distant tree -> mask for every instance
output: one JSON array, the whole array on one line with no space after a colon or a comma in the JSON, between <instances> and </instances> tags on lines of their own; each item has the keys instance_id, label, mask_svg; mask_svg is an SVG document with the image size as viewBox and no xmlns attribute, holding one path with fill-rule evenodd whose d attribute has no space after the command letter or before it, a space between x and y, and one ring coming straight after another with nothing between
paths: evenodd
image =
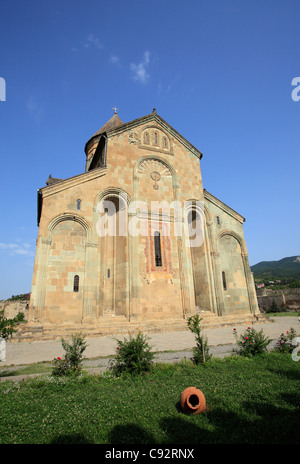
<instances>
[{"instance_id":1,"label":"distant tree","mask_svg":"<svg viewBox=\"0 0 300 464\"><path fill-rule=\"evenodd\" d=\"M269 313L274 313L281 312L282 310L277 303L276 303L274 299L273 299L272 303L270 307L266 312Z\"/></svg>"},{"instance_id":2,"label":"distant tree","mask_svg":"<svg viewBox=\"0 0 300 464\"><path fill-rule=\"evenodd\" d=\"M299 280L295 280L289 284L289 287L292 288L300 288L300 280L298 279Z\"/></svg>"},{"instance_id":3,"label":"distant tree","mask_svg":"<svg viewBox=\"0 0 300 464\"><path fill-rule=\"evenodd\" d=\"M31 293L25 293L27 294L12 295L12 296L8 301L25 300L29 300L30 298Z\"/></svg>"}]
</instances>

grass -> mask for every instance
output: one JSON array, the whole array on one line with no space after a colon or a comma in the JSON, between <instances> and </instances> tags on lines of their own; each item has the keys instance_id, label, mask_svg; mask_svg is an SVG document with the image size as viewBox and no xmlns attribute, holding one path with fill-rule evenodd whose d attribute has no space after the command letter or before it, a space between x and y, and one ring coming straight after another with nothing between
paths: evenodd
<instances>
[{"instance_id":1,"label":"grass","mask_svg":"<svg viewBox=\"0 0 300 464\"><path fill-rule=\"evenodd\" d=\"M39 362L41 363L37 363L15 367L14 366L10 367L4 368L0 371L0 378L12 376L28 375L32 374L49 373L52 371L53 364L46 362ZM1 368L1 363L0 366Z\"/></svg>"},{"instance_id":2,"label":"grass","mask_svg":"<svg viewBox=\"0 0 300 464\"><path fill-rule=\"evenodd\" d=\"M77 378L57 378L45 376L17 383L7 381L0 383L0 444L88 443L109 444L160 444L245 443L252 444L299 443L300 363L294 362L289 354L270 353L250 359L240 357L214 358L204 365L195 366L189 361L173 364L156 364L151 374L135 377L114 378L107 373L99 376L85 374ZM187 386L195 386L204 392L209 409L201 415L186 415L181 412L179 402L181 393Z\"/></svg>"},{"instance_id":3,"label":"grass","mask_svg":"<svg viewBox=\"0 0 300 464\"><path fill-rule=\"evenodd\" d=\"M265 313L266 316L271 317L300 317L300 312L290 311L285 311L281 312L271 312Z\"/></svg>"}]
</instances>

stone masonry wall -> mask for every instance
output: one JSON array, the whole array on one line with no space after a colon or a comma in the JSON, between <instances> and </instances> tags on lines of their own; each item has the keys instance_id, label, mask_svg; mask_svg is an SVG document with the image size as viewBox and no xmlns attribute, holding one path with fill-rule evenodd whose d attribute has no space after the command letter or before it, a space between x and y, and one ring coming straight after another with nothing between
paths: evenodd
<instances>
[{"instance_id":1,"label":"stone masonry wall","mask_svg":"<svg viewBox=\"0 0 300 464\"><path fill-rule=\"evenodd\" d=\"M18 313L21 312L23 313L26 321L28 320L28 311L29 301L27 300L11 301L3 300L1 301L0 302L0 310L1 312L4 308L4 316L8 319L12 319L17 316Z\"/></svg>"},{"instance_id":2,"label":"stone masonry wall","mask_svg":"<svg viewBox=\"0 0 300 464\"><path fill-rule=\"evenodd\" d=\"M264 312L269 309L274 299L275 303L277 303L280 307L285 306L289 310L300 310L300 291L299 287L294 289L283 289L279 290L265 289L257 289L257 295L258 303L260 310Z\"/></svg>"}]
</instances>

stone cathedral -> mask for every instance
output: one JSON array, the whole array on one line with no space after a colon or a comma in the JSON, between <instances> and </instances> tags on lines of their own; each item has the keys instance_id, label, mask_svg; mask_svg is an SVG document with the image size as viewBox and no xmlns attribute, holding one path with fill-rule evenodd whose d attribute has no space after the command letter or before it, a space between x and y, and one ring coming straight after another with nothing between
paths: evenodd
<instances>
[{"instance_id":1,"label":"stone cathedral","mask_svg":"<svg viewBox=\"0 0 300 464\"><path fill-rule=\"evenodd\" d=\"M29 325L47 329L82 327L87 334L105 334L138 330L169 330L186 327L186 318L198 312L207 324L220 325L229 321L256 321L259 312L253 278L250 268L243 230L244 217L203 188L200 165L203 154L155 112L126 123L122 122L115 108L115 113L85 144L85 172L67 179L59 179L49 176L45 186L38 190L38 233L29 312ZM199 224L198 244L192 243Z\"/></svg>"}]
</instances>

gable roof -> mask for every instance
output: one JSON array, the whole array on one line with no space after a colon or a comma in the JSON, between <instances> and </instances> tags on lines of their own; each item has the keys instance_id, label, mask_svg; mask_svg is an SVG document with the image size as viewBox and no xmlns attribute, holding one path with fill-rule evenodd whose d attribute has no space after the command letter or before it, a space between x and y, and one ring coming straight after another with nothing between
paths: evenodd
<instances>
[{"instance_id":1,"label":"gable roof","mask_svg":"<svg viewBox=\"0 0 300 464\"><path fill-rule=\"evenodd\" d=\"M205 189L203 189L204 196L205 200L206 200L212 203L234 218L241 223L243 223L247 220L242 215L234 210L230 207Z\"/></svg>"},{"instance_id":2,"label":"gable roof","mask_svg":"<svg viewBox=\"0 0 300 464\"><path fill-rule=\"evenodd\" d=\"M104 134L111 136L124 131L133 129L134 127L151 122L155 122L159 124L168 132L174 137L196 156L200 159L202 158L203 154L187 140L168 123L161 117L157 114L155 108L154 108L152 113L133 120L126 123L123 123L116 113L115 113L113 117L92 136L86 144L85 148L85 152L87 147L87 146L91 140Z\"/></svg>"},{"instance_id":3,"label":"gable roof","mask_svg":"<svg viewBox=\"0 0 300 464\"><path fill-rule=\"evenodd\" d=\"M48 186L62 181L65 179L55 178L54 178L50 175L52 174L50 174L46 182L47 187Z\"/></svg>"},{"instance_id":4,"label":"gable roof","mask_svg":"<svg viewBox=\"0 0 300 464\"><path fill-rule=\"evenodd\" d=\"M57 182L48 183L46 186L42 187L37 190L37 225L39 226L42 211L43 201L44 198L61 192L76 185L87 182L94 179L102 177L106 174L106 167L100 167L102 168L95 169L91 171L82 173L71 177L66 179L57 179L56 178Z\"/></svg>"}]
</instances>

